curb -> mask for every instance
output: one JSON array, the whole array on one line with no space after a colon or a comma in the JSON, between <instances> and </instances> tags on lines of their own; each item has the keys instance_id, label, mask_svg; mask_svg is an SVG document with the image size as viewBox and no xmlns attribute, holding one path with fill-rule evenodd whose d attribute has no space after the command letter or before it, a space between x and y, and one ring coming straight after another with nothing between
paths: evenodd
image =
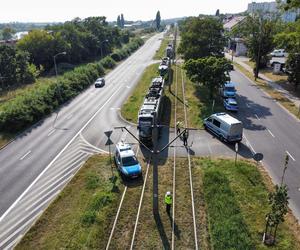
<instances>
[{"instance_id":1,"label":"curb","mask_svg":"<svg viewBox=\"0 0 300 250\"><path fill-rule=\"evenodd\" d=\"M240 73L251 82L257 86L258 86L261 91L271 99L277 104L287 113L292 117L298 122L300 122L300 119L295 115L285 108L281 103L277 101L272 97L264 90L254 81L247 76L241 71L237 68L234 69L236 70ZM272 89L276 91L278 90L274 89L271 85ZM238 63L236 64L239 64L242 68L243 66ZM265 83L269 86L271 86L268 83ZM263 80L267 82L264 78ZM243 68L246 70L248 69Z\"/></svg>"}]
</instances>

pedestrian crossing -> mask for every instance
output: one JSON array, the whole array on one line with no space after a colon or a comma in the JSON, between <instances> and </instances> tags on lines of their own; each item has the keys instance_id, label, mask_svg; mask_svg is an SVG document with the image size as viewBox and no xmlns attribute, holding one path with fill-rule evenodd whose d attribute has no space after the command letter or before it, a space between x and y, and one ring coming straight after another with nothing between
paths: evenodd
<instances>
[{"instance_id":1,"label":"pedestrian crossing","mask_svg":"<svg viewBox=\"0 0 300 250\"><path fill-rule=\"evenodd\" d=\"M0 222L0 250L13 249L25 233L29 230L32 225L39 217L42 213L57 196L60 192L71 179L90 156L99 153L104 153L106 152L88 143L80 133L65 150L52 164L47 170L27 192Z\"/></svg>"}]
</instances>

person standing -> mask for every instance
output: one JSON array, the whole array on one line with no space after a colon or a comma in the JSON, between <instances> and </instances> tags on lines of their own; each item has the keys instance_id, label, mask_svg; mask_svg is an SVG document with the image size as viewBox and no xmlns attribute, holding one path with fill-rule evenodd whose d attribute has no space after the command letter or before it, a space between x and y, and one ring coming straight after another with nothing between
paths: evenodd
<instances>
[{"instance_id":1,"label":"person standing","mask_svg":"<svg viewBox=\"0 0 300 250\"><path fill-rule=\"evenodd\" d=\"M167 214L170 215L170 213L172 202L172 196L170 191L167 191L165 195L165 199L166 209Z\"/></svg>"},{"instance_id":2,"label":"person standing","mask_svg":"<svg viewBox=\"0 0 300 250\"><path fill-rule=\"evenodd\" d=\"M181 127L180 121L177 121L176 125L176 129L177 135L180 134L180 125Z\"/></svg>"},{"instance_id":3,"label":"person standing","mask_svg":"<svg viewBox=\"0 0 300 250\"><path fill-rule=\"evenodd\" d=\"M187 146L188 135L188 131L186 129L183 134L183 138L184 146Z\"/></svg>"}]
</instances>

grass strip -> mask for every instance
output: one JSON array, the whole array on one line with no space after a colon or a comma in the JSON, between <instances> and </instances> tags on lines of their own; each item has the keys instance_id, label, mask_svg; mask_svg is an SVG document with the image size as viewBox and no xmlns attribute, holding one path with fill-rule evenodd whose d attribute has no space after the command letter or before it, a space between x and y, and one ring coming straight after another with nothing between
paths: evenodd
<instances>
[{"instance_id":1,"label":"grass strip","mask_svg":"<svg viewBox=\"0 0 300 250\"><path fill-rule=\"evenodd\" d=\"M156 51L156 53L153 58L155 60L159 60L164 57L166 56L166 50L168 43L169 45L170 39L167 37L166 37L162 40L160 48Z\"/></svg>"},{"instance_id":2,"label":"grass strip","mask_svg":"<svg viewBox=\"0 0 300 250\"><path fill-rule=\"evenodd\" d=\"M113 185L110 180L111 174L109 158L105 156L97 155L91 157L66 187L33 226L18 245L15 249L105 249L106 244L109 234L109 229L116 212L118 204L122 191L116 192L112 192ZM119 189L123 189L118 178L116 184Z\"/></svg>"},{"instance_id":3,"label":"grass strip","mask_svg":"<svg viewBox=\"0 0 300 250\"><path fill-rule=\"evenodd\" d=\"M138 83L129 97L124 104L121 109L121 114L123 118L131 122L136 123L139 110L143 102L144 98L147 93L147 91L150 86L152 79L158 75L158 64L152 64L146 68Z\"/></svg>"},{"instance_id":4,"label":"grass strip","mask_svg":"<svg viewBox=\"0 0 300 250\"><path fill-rule=\"evenodd\" d=\"M269 210L268 203L268 190L272 189L273 185L266 173L258 169L254 164L244 161L239 161L235 167L233 160L225 159L194 158L194 166L193 170L194 176L203 175L204 198L206 202L206 210L209 223L208 224L211 244L214 249L270 249L262 243L262 237L265 225L265 216ZM276 245L271 249L300 249L299 230L293 217L290 213L286 218L285 222L279 226Z\"/></svg>"}]
</instances>

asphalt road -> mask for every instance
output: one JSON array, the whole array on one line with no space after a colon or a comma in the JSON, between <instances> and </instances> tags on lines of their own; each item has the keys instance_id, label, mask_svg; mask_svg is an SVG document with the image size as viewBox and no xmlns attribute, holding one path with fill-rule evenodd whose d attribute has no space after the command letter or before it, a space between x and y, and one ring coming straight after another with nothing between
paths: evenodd
<instances>
[{"instance_id":1,"label":"asphalt road","mask_svg":"<svg viewBox=\"0 0 300 250\"><path fill-rule=\"evenodd\" d=\"M95 89L93 85L69 103L62 107L54 124L56 113L50 116L38 124L0 151L0 249L10 248L15 244L43 210L71 178L90 155L101 152L101 150L88 143L80 132L87 131L93 138L92 142L104 140L104 131L112 129L112 123L110 119L110 113L116 111L120 104L120 100L124 101L136 83L141 74L151 61L153 56L160 45L163 34L161 33L149 39L145 45L123 62L106 76L106 87ZM115 131L111 139L127 136L121 131Z\"/></svg>"},{"instance_id":2,"label":"asphalt road","mask_svg":"<svg viewBox=\"0 0 300 250\"><path fill-rule=\"evenodd\" d=\"M89 156L96 153L107 151L105 131L113 130L111 140L115 143L123 138L132 143L137 143L126 131L112 129L116 126L126 126L136 135L136 126L127 123L119 116L120 108L134 87L145 68L152 62L152 58L155 52L159 48L161 33L148 40L145 45L106 76L106 87L97 89L92 86L61 109L57 120L54 126L55 114L50 116L0 151L0 249L11 248L22 236L35 220L72 177ZM236 116L245 123L244 138L239 147L239 157L251 158L254 152L260 152L264 154L263 163L276 183L280 180L284 158L286 153L290 154L289 168L286 174L285 180L289 185L291 201L291 205L296 215L300 218L299 214L300 202L299 196L300 180L299 164L300 158L300 123L240 73L234 70L231 74L232 80L238 83L238 99L240 106L240 111ZM191 155L214 155L234 157L234 146L223 143L207 132L203 131L190 131L189 143L191 147ZM172 129L164 128L159 146L161 148L172 139ZM177 155L186 156L186 150L177 142ZM159 156L164 157L169 155L168 149Z\"/></svg>"}]
</instances>

